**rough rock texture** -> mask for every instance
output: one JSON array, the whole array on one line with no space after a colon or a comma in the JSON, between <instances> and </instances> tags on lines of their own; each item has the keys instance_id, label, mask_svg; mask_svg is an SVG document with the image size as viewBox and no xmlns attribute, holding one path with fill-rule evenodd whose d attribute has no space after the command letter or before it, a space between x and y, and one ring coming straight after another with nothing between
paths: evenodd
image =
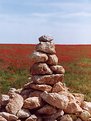
<instances>
[{"instance_id":1,"label":"rough rock texture","mask_svg":"<svg viewBox=\"0 0 91 121\"><path fill-rule=\"evenodd\" d=\"M64 115L61 119L61 121L73 121L73 120L70 115L66 114L68 115Z\"/></svg>"},{"instance_id":2,"label":"rough rock texture","mask_svg":"<svg viewBox=\"0 0 91 121\"><path fill-rule=\"evenodd\" d=\"M42 42L51 42L53 39L53 37L44 35L40 37L39 36L39 41Z\"/></svg>"},{"instance_id":3,"label":"rough rock texture","mask_svg":"<svg viewBox=\"0 0 91 121\"><path fill-rule=\"evenodd\" d=\"M83 111L80 115L79 117L84 121L87 121L91 116L91 114L87 111L83 110Z\"/></svg>"},{"instance_id":4,"label":"rough rock texture","mask_svg":"<svg viewBox=\"0 0 91 121\"><path fill-rule=\"evenodd\" d=\"M83 109L89 111L91 115L91 102L88 102L84 101L81 106Z\"/></svg>"},{"instance_id":5,"label":"rough rock texture","mask_svg":"<svg viewBox=\"0 0 91 121\"><path fill-rule=\"evenodd\" d=\"M27 118L31 115L28 109L22 109L17 112L17 117L20 118Z\"/></svg>"},{"instance_id":6,"label":"rough rock texture","mask_svg":"<svg viewBox=\"0 0 91 121\"><path fill-rule=\"evenodd\" d=\"M62 83L64 76L63 74L53 74L51 75L46 75L42 76L38 75L32 76L32 78L31 78L34 83L43 84L47 84L54 85L56 83L61 81Z\"/></svg>"},{"instance_id":7,"label":"rough rock texture","mask_svg":"<svg viewBox=\"0 0 91 121\"><path fill-rule=\"evenodd\" d=\"M53 73L60 74L64 74L65 72L65 70L62 66L58 65L54 65L50 67L53 72Z\"/></svg>"},{"instance_id":8,"label":"rough rock texture","mask_svg":"<svg viewBox=\"0 0 91 121\"><path fill-rule=\"evenodd\" d=\"M0 105L6 106L9 101L9 96L4 94L2 94L0 98Z\"/></svg>"},{"instance_id":9,"label":"rough rock texture","mask_svg":"<svg viewBox=\"0 0 91 121\"><path fill-rule=\"evenodd\" d=\"M40 43L36 45L36 51L42 52L50 54L55 54L56 53L55 48L55 46L53 42L40 42Z\"/></svg>"},{"instance_id":10,"label":"rough rock texture","mask_svg":"<svg viewBox=\"0 0 91 121\"><path fill-rule=\"evenodd\" d=\"M46 62L48 59L48 57L46 53L38 52L34 51L32 55L31 54L31 59L34 63L41 62Z\"/></svg>"},{"instance_id":11,"label":"rough rock texture","mask_svg":"<svg viewBox=\"0 0 91 121\"><path fill-rule=\"evenodd\" d=\"M53 106L60 109L65 109L67 107L68 103L68 97L63 95L60 95L56 93L50 93L44 92L41 94L41 98L48 103Z\"/></svg>"},{"instance_id":12,"label":"rough rock texture","mask_svg":"<svg viewBox=\"0 0 91 121\"><path fill-rule=\"evenodd\" d=\"M7 112L14 114L15 114L22 108L23 104L23 97L21 95L14 93L12 93L12 97L11 95L9 102L6 107Z\"/></svg>"},{"instance_id":13,"label":"rough rock texture","mask_svg":"<svg viewBox=\"0 0 91 121\"><path fill-rule=\"evenodd\" d=\"M84 96L83 94L75 93L71 93L68 88L63 81L64 81L64 76L65 70L62 66L58 64L58 58L56 55L55 46L53 42L53 38L49 36L44 35L39 38L39 44L37 44L35 49L32 55L31 56L31 62L33 62L33 64L31 68L30 67L31 77L28 78L28 83L23 86L23 87L19 89L11 88L8 93L7 95L3 94L0 94L0 121L91 121L91 102L84 101Z\"/></svg>"},{"instance_id":14,"label":"rough rock texture","mask_svg":"<svg viewBox=\"0 0 91 121\"><path fill-rule=\"evenodd\" d=\"M1 116L0 117L0 121L8 121L6 119Z\"/></svg>"},{"instance_id":15,"label":"rough rock texture","mask_svg":"<svg viewBox=\"0 0 91 121\"><path fill-rule=\"evenodd\" d=\"M50 65L57 65L58 63L58 57L54 54L50 55L48 55L48 59L47 64Z\"/></svg>"},{"instance_id":16,"label":"rough rock texture","mask_svg":"<svg viewBox=\"0 0 91 121\"><path fill-rule=\"evenodd\" d=\"M67 87L61 82L57 82L56 85L55 83L52 89L52 92L57 92L55 93L62 91L68 91Z\"/></svg>"},{"instance_id":17,"label":"rough rock texture","mask_svg":"<svg viewBox=\"0 0 91 121\"><path fill-rule=\"evenodd\" d=\"M0 112L0 116L1 116L8 120L9 121L15 121L19 118L13 114L12 114L5 112ZM0 119L0 121L1 121L1 120Z\"/></svg>"},{"instance_id":18,"label":"rough rock texture","mask_svg":"<svg viewBox=\"0 0 91 121\"><path fill-rule=\"evenodd\" d=\"M57 108L56 110L53 106L49 105L45 105L45 106L39 109L38 112L38 113L42 114L46 114L49 115L53 114L57 112Z\"/></svg>"},{"instance_id":19,"label":"rough rock texture","mask_svg":"<svg viewBox=\"0 0 91 121\"><path fill-rule=\"evenodd\" d=\"M31 97L27 98L24 102L24 103L23 107L27 109L33 109L37 108L41 106L41 102L40 98L36 97Z\"/></svg>"},{"instance_id":20,"label":"rough rock texture","mask_svg":"<svg viewBox=\"0 0 91 121\"><path fill-rule=\"evenodd\" d=\"M81 106L84 100L84 95L82 94L77 93L73 93L74 98L75 96L76 102L77 103Z\"/></svg>"},{"instance_id":21,"label":"rough rock texture","mask_svg":"<svg viewBox=\"0 0 91 121\"><path fill-rule=\"evenodd\" d=\"M37 90L44 91L51 92L52 88L50 85L42 84L38 85L40 84L30 84L30 88Z\"/></svg>"},{"instance_id":22,"label":"rough rock texture","mask_svg":"<svg viewBox=\"0 0 91 121\"><path fill-rule=\"evenodd\" d=\"M71 114L77 113L81 113L82 112L82 108L75 102L69 102L67 108L65 110L66 113L73 113Z\"/></svg>"},{"instance_id":23,"label":"rough rock texture","mask_svg":"<svg viewBox=\"0 0 91 121\"><path fill-rule=\"evenodd\" d=\"M30 71L32 75L39 75L52 74L52 71L51 70L46 63L37 63L32 66Z\"/></svg>"}]
</instances>

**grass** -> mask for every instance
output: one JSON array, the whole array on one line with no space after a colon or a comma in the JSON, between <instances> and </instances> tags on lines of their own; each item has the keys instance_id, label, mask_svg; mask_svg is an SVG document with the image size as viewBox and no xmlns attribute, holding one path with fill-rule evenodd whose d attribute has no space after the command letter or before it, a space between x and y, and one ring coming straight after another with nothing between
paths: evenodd
<instances>
[{"instance_id":1,"label":"grass","mask_svg":"<svg viewBox=\"0 0 91 121\"><path fill-rule=\"evenodd\" d=\"M65 82L66 84L69 88L71 92L83 93L85 96L85 100L91 101L91 65L90 67L91 63L91 59L87 58L82 58L82 59L76 62L74 62L67 64L65 64L63 65L68 67L68 70L66 70L65 77Z\"/></svg>"},{"instance_id":2,"label":"grass","mask_svg":"<svg viewBox=\"0 0 91 121\"><path fill-rule=\"evenodd\" d=\"M21 70L17 70L13 73L10 73L10 71L1 71L0 69L0 78L1 76L0 81L0 89L1 93L7 93L8 91L11 87L16 88L17 88L17 89L22 87L26 82L27 84L28 76L28 71L27 70L23 70L19 71Z\"/></svg>"}]
</instances>

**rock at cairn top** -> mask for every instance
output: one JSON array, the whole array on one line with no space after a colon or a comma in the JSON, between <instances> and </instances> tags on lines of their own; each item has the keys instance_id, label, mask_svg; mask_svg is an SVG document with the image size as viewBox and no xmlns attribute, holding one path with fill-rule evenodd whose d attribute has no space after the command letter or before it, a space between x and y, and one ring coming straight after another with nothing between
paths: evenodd
<instances>
[{"instance_id":1,"label":"rock at cairn top","mask_svg":"<svg viewBox=\"0 0 91 121\"><path fill-rule=\"evenodd\" d=\"M40 37L39 36L39 41L42 42L51 42L53 39L53 37L45 35L44 35Z\"/></svg>"}]
</instances>

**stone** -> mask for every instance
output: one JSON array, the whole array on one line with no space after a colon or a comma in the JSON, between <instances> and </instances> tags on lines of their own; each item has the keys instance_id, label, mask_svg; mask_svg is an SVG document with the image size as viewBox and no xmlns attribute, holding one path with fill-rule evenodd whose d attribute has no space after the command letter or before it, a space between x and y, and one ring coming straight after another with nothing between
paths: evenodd
<instances>
[{"instance_id":1,"label":"stone","mask_svg":"<svg viewBox=\"0 0 91 121\"><path fill-rule=\"evenodd\" d=\"M82 108L83 109L89 111L90 115L91 113L91 102L88 102L84 101L81 106Z\"/></svg>"},{"instance_id":2,"label":"stone","mask_svg":"<svg viewBox=\"0 0 91 121\"><path fill-rule=\"evenodd\" d=\"M62 117L60 121L73 121L73 120L70 115L67 114L63 116Z\"/></svg>"},{"instance_id":3,"label":"stone","mask_svg":"<svg viewBox=\"0 0 91 121\"><path fill-rule=\"evenodd\" d=\"M44 91L41 95L41 98L46 102L52 106L59 109L65 109L67 107L68 103L68 101L69 101L67 96L62 95L55 93L49 93L45 91L45 93Z\"/></svg>"},{"instance_id":4,"label":"stone","mask_svg":"<svg viewBox=\"0 0 91 121\"><path fill-rule=\"evenodd\" d=\"M21 94L22 88L20 88L16 90L15 93Z\"/></svg>"},{"instance_id":5,"label":"stone","mask_svg":"<svg viewBox=\"0 0 91 121\"><path fill-rule=\"evenodd\" d=\"M65 72L65 68L64 70L63 66L57 65L52 65L54 66L50 66L50 69L54 72L52 73L59 74L64 74Z\"/></svg>"},{"instance_id":6,"label":"stone","mask_svg":"<svg viewBox=\"0 0 91 121\"><path fill-rule=\"evenodd\" d=\"M44 62L45 62L49 59L48 58L47 54L42 52L34 51L31 56L31 59L33 63Z\"/></svg>"},{"instance_id":7,"label":"stone","mask_svg":"<svg viewBox=\"0 0 91 121\"><path fill-rule=\"evenodd\" d=\"M34 91L30 93L29 97L40 97L40 94L43 92L41 91Z\"/></svg>"},{"instance_id":8,"label":"stone","mask_svg":"<svg viewBox=\"0 0 91 121\"><path fill-rule=\"evenodd\" d=\"M55 48L55 46L53 42L39 42L41 43L37 44L35 50L40 52L44 52L48 54L55 54L56 53Z\"/></svg>"},{"instance_id":9,"label":"stone","mask_svg":"<svg viewBox=\"0 0 91 121\"><path fill-rule=\"evenodd\" d=\"M11 94L16 92L16 88L10 88L8 92L8 95L13 95Z\"/></svg>"},{"instance_id":10,"label":"stone","mask_svg":"<svg viewBox=\"0 0 91 121\"><path fill-rule=\"evenodd\" d=\"M50 85L42 84L30 84L30 88L37 90L44 91L51 92L52 88Z\"/></svg>"},{"instance_id":11,"label":"stone","mask_svg":"<svg viewBox=\"0 0 91 121\"><path fill-rule=\"evenodd\" d=\"M30 70L31 74L34 75L39 75L52 74L52 71L51 70L46 63L36 63L35 65L34 63Z\"/></svg>"},{"instance_id":12,"label":"stone","mask_svg":"<svg viewBox=\"0 0 91 121\"><path fill-rule=\"evenodd\" d=\"M39 36L39 41L42 42L51 42L53 39L53 37L45 35L44 35L40 37Z\"/></svg>"},{"instance_id":13,"label":"stone","mask_svg":"<svg viewBox=\"0 0 91 121\"><path fill-rule=\"evenodd\" d=\"M50 105L46 105L44 106L37 111L40 115L41 114L51 115L57 112L57 109Z\"/></svg>"},{"instance_id":14,"label":"stone","mask_svg":"<svg viewBox=\"0 0 91 121\"><path fill-rule=\"evenodd\" d=\"M53 66L53 65L57 65L58 63L58 57L54 54L50 55L48 55L48 59L47 64ZM53 69L54 69L54 68L53 67Z\"/></svg>"},{"instance_id":15,"label":"stone","mask_svg":"<svg viewBox=\"0 0 91 121\"><path fill-rule=\"evenodd\" d=\"M83 111L81 107L75 102L71 101L73 102L69 102L67 108L65 109L64 110L65 113L70 113L68 114L72 113L71 114L81 113Z\"/></svg>"},{"instance_id":16,"label":"stone","mask_svg":"<svg viewBox=\"0 0 91 121\"><path fill-rule=\"evenodd\" d=\"M75 97L72 95L73 94L67 91L61 91L59 92L58 93L58 94L67 96L70 103L71 102L76 102Z\"/></svg>"},{"instance_id":17,"label":"stone","mask_svg":"<svg viewBox=\"0 0 91 121\"><path fill-rule=\"evenodd\" d=\"M31 89L30 88L30 84L34 82L31 80L29 80L31 81L25 84L24 85L22 91L26 90L24 89L30 90L30 92L34 91Z\"/></svg>"},{"instance_id":18,"label":"stone","mask_svg":"<svg viewBox=\"0 0 91 121\"><path fill-rule=\"evenodd\" d=\"M53 85L52 92L57 92L55 93L62 91L68 91L67 87L61 82L57 82L57 83Z\"/></svg>"},{"instance_id":19,"label":"stone","mask_svg":"<svg viewBox=\"0 0 91 121\"><path fill-rule=\"evenodd\" d=\"M9 101L9 96L4 94L3 93L0 97L0 105L5 106L6 106Z\"/></svg>"},{"instance_id":20,"label":"stone","mask_svg":"<svg viewBox=\"0 0 91 121\"><path fill-rule=\"evenodd\" d=\"M78 117L76 121L83 121L79 118Z\"/></svg>"},{"instance_id":21,"label":"stone","mask_svg":"<svg viewBox=\"0 0 91 121\"><path fill-rule=\"evenodd\" d=\"M84 95L79 93L72 93L76 100L76 104L77 102L81 107L82 102L83 104L84 99Z\"/></svg>"},{"instance_id":22,"label":"stone","mask_svg":"<svg viewBox=\"0 0 91 121\"><path fill-rule=\"evenodd\" d=\"M53 85L58 82L60 81L61 83L63 81L64 75L62 74L54 74L50 75L45 75L41 76L37 75L32 76L31 79L34 83L43 84L48 84Z\"/></svg>"},{"instance_id":23,"label":"stone","mask_svg":"<svg viewBox=\"0 0 91 121\"><path fill-rule=\"evenodd\" d=\"M17 112L22 108L23 104L23 97L20 95L16 93L12 93L12 98L11 96L9 102L6 106L7 113L8 112L16 115Z\"/></svg>"},{"instance_id":24,"label":"stone","mask_svg":"<svg viewBox=\"0 0 91 121\"><path fill-rule=\"evenodd\" d=\"M0 112L0 116L4 117L6 120L11 121L15 121L19 118L13 114L12 114L5 112ZM0 121L1 121L1 120L0 119Z\"/></svg>"},{"instance_id":25,"label":"stone","mask_svg":"<svg viewBox=\"0 0 91 121\"><path fill-rule=\"evenodd\" d=\"M0 121L8 121L6 119L1 116L0 117Z\"/></svg>"},{"instance_id":26,"label":"stone","mask_svg":"<svg viewBox=\"0 0 91 121\"><path fill-rule=\"evenodd\" d=\"M83 121L87 121L91 116L91 114L87 111L83 110L83 111L79 116Z\"/></svg>"},{"instance_id":27,"label":"stone","mask_svg":"<svg viewBox=\"0 0 91 121\"><path fill-rule=\"evenodd\" d=\"M41 102L40 98L38 97L30 97L28 98L24 101L24 103L23 108L30 109L34 109L40 107L42 105Z\"/></svg>"},{"instance_id":28,"label":"stone","mask_svg":"<svg viewBox=\"0 0 91 121\"><path fill-rule=\"evenodd\" d=\"M59 109L57 112L51 115L47 116L43 116L43 118L44 120L42 121L56 121L57 118L58 120L58 118L63 116L64 115L64 111Z\"/></svg>"},{"instance_id":29,"label":"stone","mask_svg":"<svg viewBox=\"0 0 91 121\"><path fill-rule=\"evenodd\" d=\"M29 110L25 109L22 109L18 111L17 116L19 118L27 118L31 115Z\"/></svg>"},{"instance_id":30,"label":"stone","mask_svg":"<svg viewBox=\"0 0 91 121\"><path fill-rule=\"evenodd\" d=\"M32 115L28 118L24 121L38 121L38 120L37 116L33 114L34 115Z\"/></svg>"},{"instance_id":31,"label":"stone","mask_svg":"<svg viewBox=\"0 0 91 121\"><path fill-rule=\"evenodd\" d=\"M91 121L91 118L89 118L88 121Z\"/></svg>"},{"instance_id":32,"label":"stone","mask_svg":"<svg viewBox=\"0 0 91 121\"><path fill-rule=\"evenodd\" d=\"M23 89L21 92L21 96L25 99L29 97L29 96L32 91L32 89ZM29 86L28 88L30 88ZM29 84L30 86L30 83Z\"/></svg>"}]
</instances>

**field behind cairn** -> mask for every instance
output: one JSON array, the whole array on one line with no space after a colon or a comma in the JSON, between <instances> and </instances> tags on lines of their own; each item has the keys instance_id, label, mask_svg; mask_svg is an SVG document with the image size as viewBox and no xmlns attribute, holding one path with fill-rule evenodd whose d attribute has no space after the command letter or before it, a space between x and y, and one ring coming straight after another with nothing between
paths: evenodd
<instances>
[{"instance_id":1,"label":"field behind cairn","mask_svg":"<svg viewBox=\"0 0 91 121\"><path fill-rule=\"evenodd\" d=\"M85 94L85 99L89 101L91 101L91 45L56 45L57 57L58 55L59 60L59 64L60 64L64 67L66 71L64 80L66 84L71 92L78 92ZM3 93L7 93L8 89L12 87L19 88L23 86L28 80L28 76L29 78L31 76L29 72L30 66L32 65L31 58L31 54L33 51L35 47L35 45L27 44L0 44L0 92Z\"/></svg>"}]
</instances>

